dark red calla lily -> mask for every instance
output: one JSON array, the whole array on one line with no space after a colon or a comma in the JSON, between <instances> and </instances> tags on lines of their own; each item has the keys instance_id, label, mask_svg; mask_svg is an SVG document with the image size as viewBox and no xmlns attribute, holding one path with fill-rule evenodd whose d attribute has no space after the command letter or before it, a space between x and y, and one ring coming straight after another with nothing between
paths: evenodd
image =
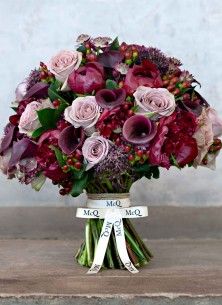
<instances>
[{"instance_id":1,"label":"dark red calla lily","mask_svg":"<svg viewBox=\"0 0 222 305\"><path fill-rule=\"evenodd\" d=\"M116 89L112 90L108 89L102 89L97 92L95 96L97 102L102 108L106 108L111 109L122 104L125 100L126 96L126 94L125 90L120 88L121 89Z\"/></svg>"},{"instance_id":2,"label":"dark red calla lily","mask_svg":"<svg viewBox=\"0 0 222 305\"><path fill-rule=\"evenodd\" d=\"M102 53L98 56L98 62L102 64L105 68L114 68L116 64L120 63L123 59L124 56L118 51L113 50L109 50Z\"/></svg>"},{"instance_id":3,"label":"dark red calla lily","mask_svg":"<svg viewBox=\"0 0 222 305\"><path fill-rule=\"evenodd\" d=\"M68 126L70 127L66 127L61 133L58 140L58 144L59 146L63 152L64 153L68 155L73 153L77 148L81 147L85 138L85 134L82 128L76 128L73 126Z\"/></svg>"},{"instance_id":4,"label":"dark red calla lily","mask_svg":"<svg viewBox=\"0 0 222 305\"><path fill-rule=\"evenodd\" d=\"M152 121L148 118L142 115L135 115L126 120L126 121L123 126L123 135L126 140L130 143L137 145L142 145L147 146L149 143L154 137L156 133L156 125L154 121Z\"/></svg>"}]
</instances>

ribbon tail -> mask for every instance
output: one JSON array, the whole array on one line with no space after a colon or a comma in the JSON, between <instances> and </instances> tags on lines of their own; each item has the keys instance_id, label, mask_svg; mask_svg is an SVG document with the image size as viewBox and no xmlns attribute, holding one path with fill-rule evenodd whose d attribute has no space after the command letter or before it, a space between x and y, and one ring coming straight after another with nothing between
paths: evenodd
<instances>
[{"instance_id":1,"label":"ribbon tail","mask_svg":"<svg viewBox=\"0 0 222 305\"><path fill-rule=\"evenodd\" d=\"M109 217L109 213L107 213L105 218L99 240L97 245L93 262L91 267L88 271L87 274L94 274L98 273L102 266L104 259L110 236L110 235L112 231L113 223L114 223L113 219Z\"/></svg>"},{"instance_id":2,"label":"ribbon tail","mask_svg":"<svg viewBox=\"0 0 222 305\"><path fill-rule=\"evenodd\" d=\"M127 270L128 269L132 274L140 272L135 268L135 267L131 261L128 254L126 246L125 234L124 232L123 221L120 213L118 210L119 217L115 220L114 225L114 229L117 247L118 252L121 260Z\"/></svg>"}]
</instances>

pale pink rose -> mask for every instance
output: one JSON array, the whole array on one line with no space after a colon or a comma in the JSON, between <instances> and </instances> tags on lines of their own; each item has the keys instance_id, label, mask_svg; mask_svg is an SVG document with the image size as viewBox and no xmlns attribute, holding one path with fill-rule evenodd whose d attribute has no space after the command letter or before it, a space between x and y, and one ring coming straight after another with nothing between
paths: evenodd
<instances>
[{"instance_id":1,"label":"pale pink rose","mask_svg":"<svg viewBox=\"0 0 222 305\"><path fill-rule=\"evenodd\" d=\"M81 63L82 57L82 53L77 51L72 51L64 50L62 51L61 51L51 59L49 64L50 70L55 76L59 81L64 82L73 71L78 69Z\"/></svg>"},{"instance_id":2,"label":"pale pink rose","mask_svg":"<svg viewBox=\"0 0 222 305\"><path fill-rule=\"evenodd\" d=\"M67 107L65 110L64 114L65 120L71 123L75 128L82 127L86 129L93 127L96 123L97 122L100 115L100 111L101 109L99 105L98 105L96 101L95 96L87 96L83 97L79 97L74 100L71 106Z\"/></svg>"},{"instance_id":3,"label":"pale pink rose","mask_svg":"<svg viewBox=\"0 0 222 305\"><path fill-rule=\"evenodd\" d=\"M152 112L157 115L157 117L169 116L170 115L174 112L176 105L174 95L170 93L167 89L163 88L152 88L143 86L139 86L133 95L134 95L136 103L139 107L139 112Z\"/></svg>"},{"instance_id":4,"label":"pale pink rose","mask_svg":"<svg viewBox=\"0 0 222 305\"><path fill-rule=\"evenodd\" d=\"M107 156L109 149L109 145L110 147L109 141L103 137L98 135L97 133L94 133L91 137L86 139L83 145L82 150L83 155L88 164L87 165L86 170L88 170L101 161Z\"/></svg>"},{"instance_id":5,"label":"pale pink rose","mask_svg":"<svg viewBox=\"0 0 222 305\"><path fill-rule=\"evenodd\" d=\"M15 91L16 99L17 103L18 102L22 101L27 92L27 82L25 79L23 82L19 83Z\"/></svg>"},{"instance_id":6,"label":"pale pink rose","mask_svg":"<svg viewBox=\"0 0 222 305\"><path fill-rule=\"evenodd\" d=\"M20 133L24 133L29 135L34 131L40 127L41 127L41 123L40 123L38 118L37 111L47 108L54 108L50 100L48 99L47 99L39 102L35 101L32 102L27 105L24 112L22 114L20 118L19 125L19 131Z\"/></svg>"},{"instance_id":7,"label":"pale pink rose","mask_svg":"<svg viewBox=\"0 0 222 305\"><path fill-rule=\"evenodd\" d=\"M210 147L213 143L214 139L222 135L222 122L220 118L218 116L215 110L210 107L206 109L204 107L201 114L198 118L198 123L199 127L193 136L196 139L198 147L198 155L194 162L194 166L201 165L204 158L207 154ZM215 158L211 156L211 165L215 162Z\"/></svg>"}]
</instances>

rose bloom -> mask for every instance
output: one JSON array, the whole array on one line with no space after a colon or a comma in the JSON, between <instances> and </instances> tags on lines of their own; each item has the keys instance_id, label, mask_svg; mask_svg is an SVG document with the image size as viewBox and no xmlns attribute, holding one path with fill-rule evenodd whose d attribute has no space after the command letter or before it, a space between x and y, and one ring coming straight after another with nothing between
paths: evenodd
<instances>
[{"instance_id":1,"label":"rose bloom","mask_svg":"<svg viewBox=\"0 0 222 305\"><path fill-rule=\"evenodd\" d=\"M210 107L206 109L204 107L201 114L198 118L198 128L194 135L195 140L196 139L198 147L198 155L195 161L194 166L201 165L201 164L209 149L212 144L213 144L214 138L220 137L222 134L222 121L218 116L217 112L212 108L211 109Z\"/></svg>"},{"instance_id":2,"label":"rose bloom","mask_svg":"<svg viewBox=\"0 0 222 305\"><path fill-rule=\"evenodd\" d=\"M61 51L51 59L49 64L50 70L50 71L54 73L55 76L59 81L64 82L72 71L78 69L81 63L82 57L82 53L77 51L72 51L64 50L62 51Z\"/></svg>"},{"instance_id":3,"label":"rose bloom","mask_svg":"<svg viewBox=\"0 0 222 305\"><path fill-rule=\"evenodd\" d=\"M88 164L87 165L86 170L88 170L101 161L106 157L109 151L109 145L110 147L109 141L101 136L98 135L98 133L94 133L91 137L86 139L83 145L82 150L83 155Z\"/></svg>"},{"instance_id":4,"label":"rose bloom","mask_svg":"<svg viewBox=\"0 0 222 305\"><path fill-rule=\"evenodd\" d=\"M82 127L86 129L87 128L93 127L96 123L100 115L100 106L98 105L94 96L86 96L84 97L79 97L74 100L71 106L67 107L65 110L64 114L65 120L71 123L75 128Z\"/></svg>"},{"instance_id":5,"label":"rose bloom","mask_svg":"<svg viewBox=\"0 0 222 305\"><path fill-rule=\"evenodd\" d=\"M37 111L47 108L53 108L53 106L50 100L48 99L47 99L39 102L38 101L34 101L30 103L26 106L25 110L22 114L20 118L19 125L18 125L20 134L21 133L29 134L31 133L40 127L41 127L41 125L38 118Z\"/></svg>"},{"instance_id":6,"label":"rose bloom","mask_svg":"<svg viewBox=\"0 0 222 305\"><path fill-rule=\"evenodd\" d=\"M170 116L161 118L157 129L157 133L151 145L149 156L149 160L151 164L161 166L169 169L171 165L170 159L173 156L180 167L182 167L194 161L197 156L198 152L197 143L193 136L196 130L197 126L196 118L194 114L190 112L182 111L175 112Z\"/></svg>"},{"instance_id":7,"label":"rose bloom","mask_svg":"<svg viewBox=\"0 0 222 305\"><path fill-rule=\"evenodd\" d=\"M131 68L127 72L124 84L124 88L125 88L128 94L133 94L139 86L144 86L153 88L157 88L162 87L162 80L160 76L160 73L156 65L151 62L147 60L144 60L141 65L135 65Z\"/></svg>"},{"instance_id":8,"label":"rose bloom","mask_svg":"<svg viewBox=\"0 0 222 305\"><path fill-rule=\"evenodd\" d=\"M159 117L167 116L171 115L174 111L176 106L175 101L174 95L170 93L167 89L163 88L152 88L143 86L139 86L134 94L133 94L135 98L136 103L139 107L141 112L154 112Z\"/></svg>"},{"instance_id":9,"label":"rose bloom","mask_svg":"<svg viewBox=\"0 0 222 305\"><path fill-rule=\"evenodd\" d=\"M87 93L91 94L94 91L96 91L104 87L105 83L104 78L104 70L101 64L97 63L87 63L85 66L81 67L77 70L73 71L69 76L68 81L69 88L76 93L83 94L87 94Z\"/></svg>"}]
</instances>

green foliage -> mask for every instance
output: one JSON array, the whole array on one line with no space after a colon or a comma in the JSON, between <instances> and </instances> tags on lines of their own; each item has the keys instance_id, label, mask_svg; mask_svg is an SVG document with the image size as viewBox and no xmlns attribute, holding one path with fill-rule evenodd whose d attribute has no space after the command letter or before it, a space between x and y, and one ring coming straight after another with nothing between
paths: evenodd
<instances>
[{"instance_id":1,"label":"green foliage","mask_svg":"<svg viewBox=\"0 0 222 305\"><path fill-rule=\"evenodd\" d=\"M114 80L108 79L106 81L106 89L112 89L110 90L114 89L117 89L118 87L118 85Z\"/></svg>"},{"instance_id":2,"label":"green foliage","mask_svg":"<svg viewBox=\"0 0 222 305\"><path fill-rule=\"evenodd\" d=\"M66 163L63 157L63 154L61 150L56 147L52 145L50 147L55 153L55 155L60 166L63 167Z\"/></svg>"},{"instance_id":3,"label":"green foliage","mask_svg":"<svg viewBox=\"0 0 222 305\"><path fill-rule=\"evenodd\" d=\"M86 187L88 182L89 177L88 173L84 171L83 174L82 174L80 179L78 179L74 180L74 184L72 189L70 193L71 196L76 197L80 195Z\"/></svg>"},{"instance_id":4,"label":"green foliage","mask_svg":"<svg viewBox=\"0 0 222 305\"><path fill-rule=\"evenodd\" d=\"M120 45L119 46L119 42L118 37L116 37L111 44L110 47L111 50L118 50Z\"/></svg>"},{"instance_id":5,"label":"green foliage","mask_svg":"<svg viewBox=\"0 0 222 305\"><path fill-rule=\"evenodd\" d=\"M138 164L134 166L134 171L140 175L142 178L143 176L146 177L148 179L155 178L153 179L158 179L160 174L158 166L154 166L147 163L145 164Z\"/></svg>"},{"instance_id":6,"label":"green foliage","mask_svg":"<svg viewBox=\"0 0 222 305\"><path fill-rule=\"evenodd\" d=\"M56 80L55 81L51 83L50 87L48 89L48 95L51 101L58 100L62 103L66 104L68 105L67 101L62 97L61 89L62 83L60 81Z\"/></svg>"}]
</instances>

